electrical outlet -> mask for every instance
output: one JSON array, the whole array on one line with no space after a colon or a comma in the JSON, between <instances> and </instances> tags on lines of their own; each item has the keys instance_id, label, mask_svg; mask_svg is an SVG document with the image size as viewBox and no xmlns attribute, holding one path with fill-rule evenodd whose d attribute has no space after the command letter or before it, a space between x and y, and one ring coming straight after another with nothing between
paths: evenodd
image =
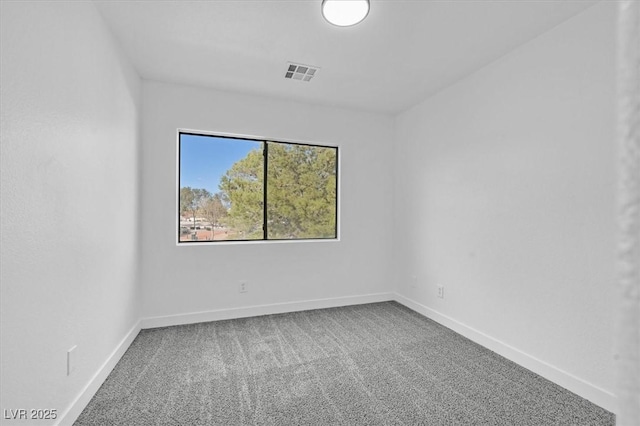
<instances>
[{"instance_id":1,"label":"electrical outlet","mask_svg":"<svg viewBox=\"0 0 640 426\"><path fill-rule=\"evenodd\" d=\"M72 346L67 352L67 375L69 375L74 371L76 366L77 350L77 345Z\"/></svg>"},{"instance_id":2,"label":"electrical outlet","mask_svg":"<svg viewBox=\"0 0 640 426\"><path fill-rule=\"evenodd\" d=\"M438 298L444 299L444 286L442 285L438 285L437 290L437 294Z\"/></svg>"},{"instance_id":3,"label":"electrical outlet","mask_svg":"<svg viewBox=\"0 0 640 426\"><path fill-rule=\"evenodd\" d=\"M239 286L239 291L240 293L244 293L248 292L248 283L245 281L240 281Z\"/></svg>"}]
</instances>

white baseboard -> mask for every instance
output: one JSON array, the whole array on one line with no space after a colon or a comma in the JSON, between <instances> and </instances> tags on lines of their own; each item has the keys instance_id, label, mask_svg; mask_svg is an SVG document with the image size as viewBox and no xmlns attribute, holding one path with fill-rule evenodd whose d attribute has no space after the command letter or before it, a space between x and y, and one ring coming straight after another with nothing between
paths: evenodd
<instances>
[{"instance_id":1,"label":"white baseboard","mask_svg":"<svg viewBox=\"0 0 640 426\"><path fill-rule=\"evenodd\" d=\"M141 330L140 320L130 330L121 341L103 364L94 375L89 382L72 403L68 409L60 417L56 425L61 426L71 426L77 419L116 365Z\"/></svg>"},{"instance_id":2,"label":"white baseboard","mask_svg":"<svg viewBox=\"0 0 640 426\"><path fill-rule=\"evenodd\" d=\"M356 296L350 296L281 303L207 311L174 315L143 318L140 322L143 329L222 320L300 311L354 305L381 302L394 300L394 293L387 292Z\"/></svg>"},{"instance_id":3,"label":"white baseboard","mask_svg":"<svg viewBox=\"0 0 640 426\"><path fill-rule=\"evenodd\" d=\"M467 338L485 347L578 395L607 410L616 413L617 409L616 398L612 393L545 362L454 319L402 295L395 293L394 298L397 302L441 324Z\"/></svg>"}]
</instances>

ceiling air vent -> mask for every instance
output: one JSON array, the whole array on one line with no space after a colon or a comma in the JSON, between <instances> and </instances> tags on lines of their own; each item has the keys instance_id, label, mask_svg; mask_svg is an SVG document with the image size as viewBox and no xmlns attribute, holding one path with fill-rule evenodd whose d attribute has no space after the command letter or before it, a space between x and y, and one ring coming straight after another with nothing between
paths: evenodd
<instances>
[{"instance_id":1,"label":"ceiling air vent","mask_svg":"<svg viewBox=\"0 0 640 426\"><path fill-rule=\"evenodd\" d=\"M285 74L285 79L299 80L309 82L316 74L319 68L317 67L289 62L288 64L288 68Z\"/></svg>"}]
</instances>

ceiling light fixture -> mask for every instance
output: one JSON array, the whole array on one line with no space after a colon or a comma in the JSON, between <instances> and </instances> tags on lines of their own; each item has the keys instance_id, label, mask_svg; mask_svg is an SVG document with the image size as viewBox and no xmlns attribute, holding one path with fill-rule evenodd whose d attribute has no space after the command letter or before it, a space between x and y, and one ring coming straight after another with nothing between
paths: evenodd
<instances>
[{"instance_id":1,"label":"ceiling light fixture","mask_svg":"<svg viewBox=\"0 0 640 426\"><path fill-rule=\"evenodd\" d=\"M330 23L334 25L343 27L355 25L365 19L369 12L370 7L369 0L322 0L322 13L324 18Z\"/></svg>"}]
</instances>

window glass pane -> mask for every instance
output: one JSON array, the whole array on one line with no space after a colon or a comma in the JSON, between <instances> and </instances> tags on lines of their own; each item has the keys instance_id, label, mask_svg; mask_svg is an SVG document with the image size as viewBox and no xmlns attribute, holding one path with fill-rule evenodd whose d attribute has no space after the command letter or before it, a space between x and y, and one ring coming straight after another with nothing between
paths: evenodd
<instances>
[{"instance_id":1,"label":"window glass pane","mask_svg":"<svg viewBox=\"0 0 640 426\"><path fill-rule=\"evenodd\" d=\"M337 184L337 148L279 143L268 143L267 180L267 239L276 239L336 238Z\"/></svg>"},{"instance_id":2,"label":"window glass pane","mask_svg":"<svg viewBox=\"0 0 640 426\"><path fill-rule=\"evenodd\" d=\"M184 242L222 240L244 240L263 239L263 147L263 143L249 140L180 133L179 158L180 165L179 182L180 191L179 198L179 241Z\"/></svg>"}]
</instances>

